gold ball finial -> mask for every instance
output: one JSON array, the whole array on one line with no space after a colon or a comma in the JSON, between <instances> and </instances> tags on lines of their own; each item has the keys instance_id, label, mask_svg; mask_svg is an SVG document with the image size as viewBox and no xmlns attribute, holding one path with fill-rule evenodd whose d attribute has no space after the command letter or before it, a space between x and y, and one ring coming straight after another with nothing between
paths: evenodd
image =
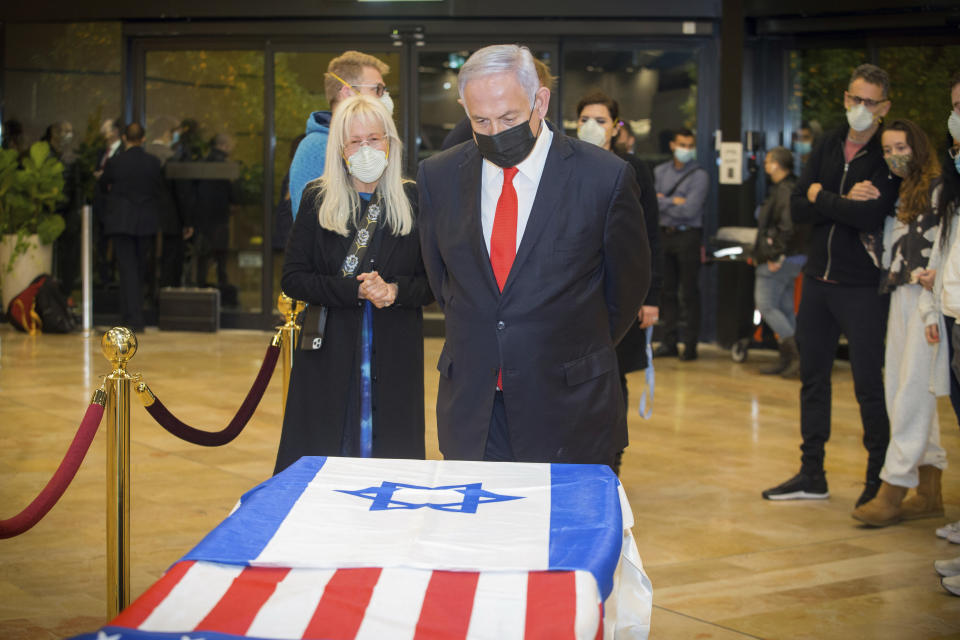
<instances>
[{"instance_id":1,"label":"gold ball finial","mask_svg":"<svg viewBox=\"0 0 960 640\"><path fill-rule=\"evenodd\" d=\"M290 315L295 305L296 301L285 294L281 292L278 298L277 305L279 311L282 316L287 317Z\"/></svg>"},{"instance_id":2,"label":"gold ball finial","mask_svg":"<svg viewBox=\"0 0 960 640\"><path fill-rule=\"evenodd\" d=\"M104 334L101 340L101 349L104 356L112 363L122 368L136 353L138 346L138 341L133 331L126 327L113 327Z\"/></svg>"}]
</instances>

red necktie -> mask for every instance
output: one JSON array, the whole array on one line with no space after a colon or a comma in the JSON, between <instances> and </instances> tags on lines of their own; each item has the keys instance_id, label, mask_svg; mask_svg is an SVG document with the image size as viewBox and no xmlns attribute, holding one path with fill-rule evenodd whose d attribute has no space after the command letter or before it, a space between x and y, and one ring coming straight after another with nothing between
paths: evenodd
<instances>
[{"instance_id":1,"label":"red necktie","mask_svg":"<svg viewBox=\"0 0 960 640\"><path fill-rule=\"evenodd\" d=\"M502 291L515 257L518 209L517 195L512 181L519 170L515 167L503 169L503 187L496 206L495 215L490 240L490 260L499 289Z\"/></svg>"},{"instance_id":2,"label":"red necktie","mask_svg":"<svg viewBox=\"0 0 960 640\"><path fill-rule=\"evenodd\" d=\"M514 260L516 251L516 245L518 206L517 195L512 182L518 171L516 167L503 169L504 178L502 190L496 206L495 214L490 241L490 260L499 289L502 291ZM498 369L497 388L502 390L502 370Z\"/></svg>"}]
</instances>

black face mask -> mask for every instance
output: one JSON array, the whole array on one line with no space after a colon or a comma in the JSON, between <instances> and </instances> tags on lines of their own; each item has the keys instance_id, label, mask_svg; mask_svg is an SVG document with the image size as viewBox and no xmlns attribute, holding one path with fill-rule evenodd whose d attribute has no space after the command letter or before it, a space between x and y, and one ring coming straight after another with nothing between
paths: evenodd
<instances>
[{"instance_id":1,"label":"black face mask","mask_svg":"<svg viewBox=\"0 0 960 640\"><path fill-rule=\"evenodd\" d=\"M482 156L494 164L502 168L514 167L525 159L531 152L538 138L530 131L529 120L491 136L474 132L476 143ZM542 129L542 120L540 125Z\"/></svg>"}]
</instances>

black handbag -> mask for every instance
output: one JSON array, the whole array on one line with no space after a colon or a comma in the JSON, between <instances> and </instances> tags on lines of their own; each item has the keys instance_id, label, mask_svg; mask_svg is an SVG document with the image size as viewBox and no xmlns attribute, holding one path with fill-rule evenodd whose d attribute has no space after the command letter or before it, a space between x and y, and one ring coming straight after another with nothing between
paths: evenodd
<instances>
[{"instance_id":1,"label":"black handbag","mask_svg":"<svg viewBox=\"0 0 960 640\"><path fill-rule=\"evenodd\" d=\"M306 308L301 314L300 320L301 334L300 349L307 351L315 351L320 349L323 343L328 311L327 307L320 305L308 304Z\"/></svg>"}]
</instances>

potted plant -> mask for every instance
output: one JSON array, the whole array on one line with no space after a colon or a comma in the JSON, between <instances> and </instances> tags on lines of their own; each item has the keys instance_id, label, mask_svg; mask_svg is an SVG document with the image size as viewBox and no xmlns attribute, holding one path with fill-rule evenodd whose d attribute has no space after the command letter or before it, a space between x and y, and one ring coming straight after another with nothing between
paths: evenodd
<instances>
[{"instance_id":1,"label":"potted plant","mask_svg":"<svg viewBox=\"0 0 960 640\"><path fill-rule=\"evenodd\" d=\"M19 163L16 150L0 150L0 283L4 311L11 299L27 286L33 278L42 273L49 273L52 266L52 244L63 231L66 222L55 211L57 204L64 199L64 167L51 153L48 143L38 142L31 145L29 152Z\"/></svg>"}]
</instances>

